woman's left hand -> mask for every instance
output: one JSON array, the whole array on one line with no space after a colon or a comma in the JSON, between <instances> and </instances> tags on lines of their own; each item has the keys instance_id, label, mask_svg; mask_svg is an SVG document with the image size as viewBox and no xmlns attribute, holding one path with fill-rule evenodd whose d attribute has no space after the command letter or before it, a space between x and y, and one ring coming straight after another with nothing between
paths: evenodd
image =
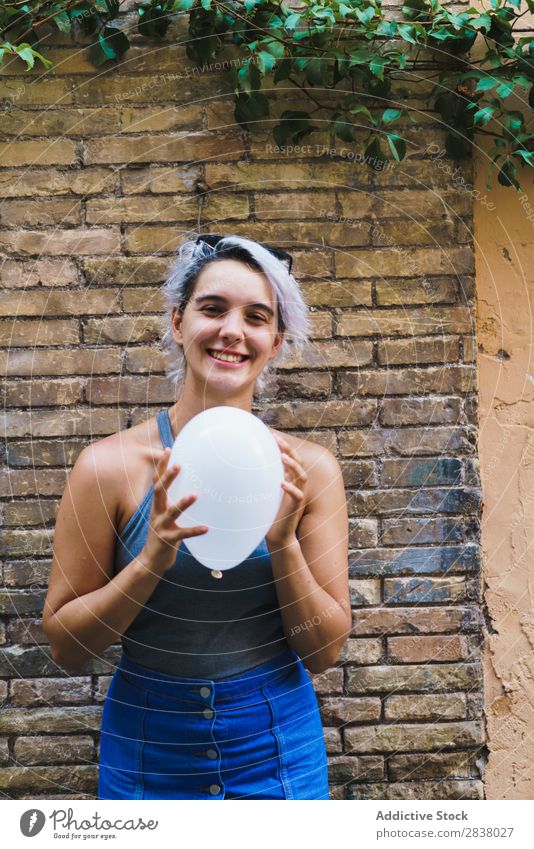
<instances>
[{"instance_id":1,"label":"woman's left hand","mask_svg":"<svg viewBox=\"0 0 534 849\"><path fill-rule=\"evenodd\" d=\"M285 547L296 538L296 531L306 505L304 493L304 487L307 480L307 476L298 453L283 439L277 435L273 434L281 451L281 456L285 469L285 478L281 485L284 491L277 515L266 537L266 541L270 549L278 550Z\"/></svg>"}]
</instances>

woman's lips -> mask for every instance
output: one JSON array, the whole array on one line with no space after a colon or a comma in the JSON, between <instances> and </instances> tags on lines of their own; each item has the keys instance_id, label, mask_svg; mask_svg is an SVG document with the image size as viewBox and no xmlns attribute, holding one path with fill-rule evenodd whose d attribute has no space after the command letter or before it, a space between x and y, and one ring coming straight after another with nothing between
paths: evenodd
<instances>
[{"instance_id":1,"label":"woman's lips","mask_svg":"<svg viewBox=\"0 0 534 849\"><path fill-rule=\"evenodd\" d=\"M236 362L232 362L220 359L212 355L209 350L206 350L211 360L221 366L232 367L236 368L245 364L249 359L248 355L243 360Z\"/></svg>"}]
</instances>

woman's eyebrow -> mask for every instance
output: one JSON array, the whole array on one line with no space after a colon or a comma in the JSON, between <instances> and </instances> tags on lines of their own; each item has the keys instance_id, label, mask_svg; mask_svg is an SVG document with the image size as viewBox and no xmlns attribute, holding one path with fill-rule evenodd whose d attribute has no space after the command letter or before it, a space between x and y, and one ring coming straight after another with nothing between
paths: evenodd
<instances>
[{"instance_id":1,"label":"woman's eyebrow","mask_svg":"<svg viewBox=\"0 0 534 849\"><path fill-rule=\"evenodd\" d=\"M227 303L227 299L223 296L214 294L210 295L209 294L201 296L196 296L193 301L198 304L208 300L212 301L216 301L224 303ZM252 307L262 309L268 313L272 317L274 317L274 311L267 305L263 303L250 303L245 306Z\"/></svg>"}]
</instances>

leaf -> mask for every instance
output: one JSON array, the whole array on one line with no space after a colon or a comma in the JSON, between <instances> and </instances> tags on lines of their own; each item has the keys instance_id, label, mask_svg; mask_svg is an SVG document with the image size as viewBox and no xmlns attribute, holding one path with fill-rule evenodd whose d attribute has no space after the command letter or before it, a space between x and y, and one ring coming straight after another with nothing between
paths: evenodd
<instances>
[{"instance_id":1,"label":"leaf","mask_svg":"<svg viewBox=\"0 0 534 849\"><path fill-rule=\"evenodd\" d=\"M106 26L99 34L98 41L91 45L89 49L89 56L93 64L98 67L108 61L119 58L129 47L129 41L125 33L121 30L115 27Z\"/></svg>"},{"instance_id":2,"label":"leaf","mask_svg":"<svg viewBox=\"0 0 534 849\"><path fill-rule=\"evenodd\" d=\"M492 77L484 77L479 79L476 86L475 91L479 92L483 92L494 88L498 83L500 81Z\"/></svg>"},{"instance_id":3,"label":"leaf","mask_svg":"<svg viewBox=\"0 0 534 849\"><path fill-rule=\"evenodd\" d=\"M503 99L507 98L514 90L514 85L513 81L503 82L496 90L497 95Z\"/></svg>"},{"instance_id":4,"label":"leaf","mask_svg":"<svg viewBox=\"0 0 534 849\"><path fill-rule=\"evenodd\" d=\"M369 109L363 105L358 105L349 109L350 114L354 115L357 114L364 114L372 123L375 127L378 122L373 116Z\"/></svg>"},{"instance_id":5,"label":"leaf","mask_svg":"<svg viewBox=\"0 0 534 849\"><path fill-rule=\"evenodd\" d=\"M394 37L397 33L397 23L395 20L387 21L383 20L379 22L379 23L375 31L377 34L384 35L390 37Z\"/></svg>"},{"instance_id":6,"label":"leaf","mask_svg":"<svg viewBox=\"0 0 534 849\"><path fill-rule=\"evenodd\" d=\"M515 187L518 191L520 187L516 177L516 167L512 160L508 158L504 160L498 175L498 182L502 185L508 187Z\"/></svg>"},{"instance_id":7,"label":"leaf","mask_svg":"<svg viewBox=\"0 0 534 849\"><path fill-rule=\"evenodd\" d=\"M355 127L345 116L341 116L333 121L333 133L343 141L350 142L354 140L355 134Z\"/></svg>"},{"instance_id":8,"label":"leaf","mask_svg":"<svg viewBox=\"0 0 534 849\"><path fill-rule=\"evenodd\" d=\"M106 26L104 30L106 41L117 56L119 57L129 49L130 45L128 37L121 29L114 27Z\"/></svg>"},{"instance_id":9,"label":"leaf","mask_svg":"<svg viewBox=\"0 0 534 849\"><path fill-rule=\"evenodd\" d=\"M375 15L375 11L374 7L370 5L363 11L357 8L354 10L358 18L365 27Z\"/></svg>"},{"instance_id":10,"label":"leaf","mask_svg":"<svg viewBox=\"0 0 534 849\"><path fill-rule=\"evenodd\" d=\"M258 68L261 73L265 74L269 71L274 67L276 63L276 59L271 54L264 50L260 50L256 55L256 59Z\"/></svg>"},{"instance_id":11,"label":"leaf","mask_svg":"<svg viewBox=\"0 0 534 849\"><path fill-rule=\"evenodd\" d=\"M274 73L273 78L274 83L287 79L290 75L292 71L292 61L289 57L284 57L278 64Z\"/></svg>"},{"instance_id":12,"label":"leaf","mask_svg":"<svg viewBox=\"0 0 534 849\"><path fill-rule=\"evenodd\" d=\"M67 12L61 12L52 19L58 28L62 33L69 33L71 29L71 21Z\"/></svg>"},{"instance_id":13,"label":"leaf","mask_svg":"<svg viewBox=\"0 0 534 849\"><path fill-rule=\"evenodd\" d=\"M294 30L298 25L301 19L301 15L297 13L292 13L287 17L283 23L283 26L288 30Z\"/></svg>"},{"instance_id":14,"label":"leaf","mask_svg":"<svg viewBox=\"0 0 534 849\"><path fill-rule=\"evenodd\" d=\"M236 119L240 124L245 126L256 121L269 114L269 103L267 98L262 92L256 92L251 95L241 94L236 97L234 114Z\"/></svg>"},{"instance_id":15,"label":"leaf","mask_svg":"<svg viewBox=\"0 0 534 849\"><path fill-rule=\"evenodd\" d=\"M481 32L486 33L490 29L491 23L491 16L487 13L483 13L477 18L471 18L469 25L476 30L480 30Z\"/></svg>"},{"instance_id":16,"label":"leaf","mask_svg":"<svg viewBox=\"0 0 534 849\"><path fill-rule=\"evenodd\" d=\"M306 78L311 85L326 85L327 79L327 72L326 59L322 59L321 57L312 57L309 61L306 67Z\"/></svg>"},{"instance_id":17,"label":"leaf","mask_svg":"<svg viewBox=\"0 0 534 849\"><path fill-rule=\"evenodd\" d=\"M264 41L263 45L266 51L276 58L282 58L285 52L285 48L284 44L280 41L276 39L269 39L271 40Z\"/></svg>"},{"instance_id":18,"label":"leaf","mask_svg":"<svg viewBox=\"0 0 534 849\"><path fill-rule=\"evenodd\" d=\"M15 46L15 50L20 58L27 63L27 69L33 68L35 63L34 53L32 48L29 44L26 43Z\"/></svg>"},{"instance_id":19,"label":"leaf","mask_svg":"<svg viewBox=\"0 0 534 849\"><path fill-rule=\"evenodd\" d=\"M365 150L364 156L367 163L375 170L382 170L383 167L387 160L382 152L379 140L374 138Z\"/></svg>"},{"instance_id":20,"label":"leaf","mask_svg":"<svg viewBox=\"0 0 534 849\"><path fill-rule=\"evenodd\" d=\"M406 153L406 145L405 141L402 137L394 133L392 133L387 135L388 142L395 159L399 162L405 157Z\"/></svg>"},{"instance_id":21,"label":"leaf","mask_svg":"<svg viewBox=\"0 0 534 849\"><path fill-rule=\"evenodd\" d=\"M141 34L148 38L159 39L163 38L168 28L170 22L165 10L160 2L154 6L141 6L138 10L139 19L138 22L138 29Z\"/></svg>"},{"instance_id":22,"label":"leaf","mask_svg":"<svg viewBox=\"0 0 534 849\"><path fill-rule=\"evenodd\" d=\"M203 8L206 10L210 10L212 4L212 0L201 0L202 9Z\"/></svg>"},{"instance_id":23,"label":"leaf","mask_svg":"<svg viewBox=\"0 0 534 849\"><path fill-rule=\"evenodd\" d=\"M417 44L417 42L413 35L414 31L414 27L404 24L398 24L398 32L402 37L405 40L413 44Z\"/></svg>"},{"instance_id":24,"label":"leaf","mask_svg":"<svg viewBox=\"0 0 534 849\"><path fill-rule=\"evenodd\" d=\"M370 69L372 74L379 78L380 80L384 80L384 67L386 63L386 59L382 57L374 57L370 64Z\"/></svg>"},{"instance_id":25,"label":"leaf","mask_svg":"<svg viewBox=\"0 0 534 849\"><path fill-rule=\"evenodd\" d=\"M528 166L534 167L534 151L516 150L513 151L513 155L520 156Z\"/></svg>"},{"instance_id":26,"label":"leaf","mask_svg":"<svg viewBox=\"0 0 534 849\"><path fill-rule=\"evenodd\" d=\"M277 144L281 146L285 145L286 141L290 138L297 144L302 138L319 129L317 126L310 124L309 115L307 112L291 110L285 110L282 115L280 124L273 128L273 135Z\"/></svg>"},{"instance_id":27,"label":"leaf","mask_svg":"<svg viewBox=\"0 0 534 849\"><path fill-rule=\"evenodd\" d=\"M385 124L390 123L395 120L402 116L404 110L400 109L387 108L383 113L382 118L382 122Z\"/></svg>"},{"instance_id":28,"label":"leaf","mask_svg":"<svg viewBox=\"0 0 534 849\"><path fill-rule=\"evenodd\" d=\"M496 110L495 106L488 105L476 111L473 117L473 124L480 126L485 126L491 119Z\"/></svg>"}]
</instances>

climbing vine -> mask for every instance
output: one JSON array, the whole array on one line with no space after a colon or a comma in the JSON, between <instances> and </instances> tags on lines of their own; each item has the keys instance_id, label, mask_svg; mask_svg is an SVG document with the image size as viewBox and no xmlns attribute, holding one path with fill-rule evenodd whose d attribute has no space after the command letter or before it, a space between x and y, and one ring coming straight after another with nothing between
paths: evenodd
<instances>
[{"instance_id":1,"label":"climbing vine","mask_svg":"<svg viewBox=\"0 0 534 849\"><path fill-rule=\"evenodd\" d=\"M247 129L268 116L270 101L277 84L295 86L302 94L303 109L284 111L271 130L278 145L295 144L327 123L330 141L340 140L362 146L361 153L370 167L381 168L388 158L401 162L407 153L402 130L407 121L417 123L417 113L395 100L394 82L430 79L434 85L428 97L428 109L439 113L446 129L445 149L454 160L467 157L480 134L491 136L488 189L495 170L499 184L520 190L519 178L534 166L534 132L529 129L534 103L534 36L516 34L526 13L534 13L534 0L490 0L484 8L456 11L435 0L405 0L403 7L386 17L379 0L299 0L298 6L267 0L151 0L135 5L137 31L155 45L163 40L175 15L188 14L190 30L185 52L192 61L204 64L222 58L230 45L237 46L240 58L227 69L234 94L236 122ZM6 3L0 7L0 61L18 55L30 69L38 60L48 69L53 65L39 49L46 27L91 37L88 53L95 68L121 59L131 44L119 17L125 3L117 0L38 0Z\"/></svg>"}]
</instances>

